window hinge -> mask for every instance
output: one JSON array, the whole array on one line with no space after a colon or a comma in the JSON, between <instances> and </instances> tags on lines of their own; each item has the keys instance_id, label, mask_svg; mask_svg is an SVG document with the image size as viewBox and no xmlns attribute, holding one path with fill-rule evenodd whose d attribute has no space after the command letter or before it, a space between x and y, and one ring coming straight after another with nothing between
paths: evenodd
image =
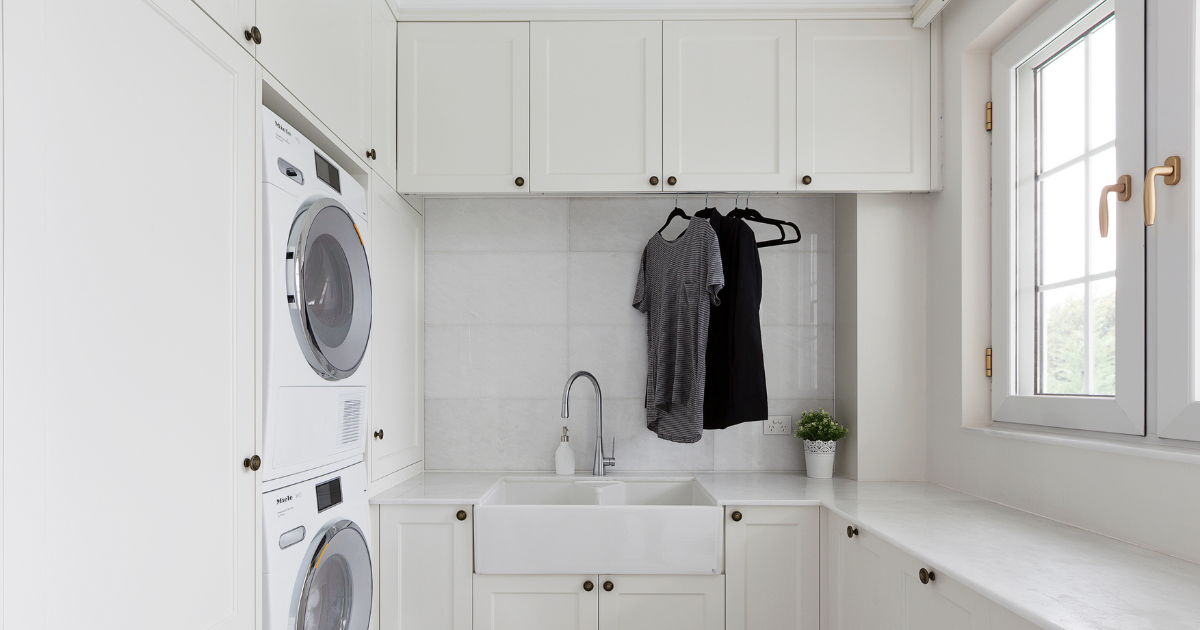
<instances>
[{"instance_id":1,"label":"window hinge","mask_svg":"<svg viewBox=\"0 0 1200 630\"><path fill-rule=\"evenodd\" d=\"M992 112L993 108L993 104L990 100L986 103L985 118L985 131L992 131L993 125L993 117Z\"/></svg>"},{"instance_id":2,"label":"window hinge","mask_svg":"<svg viewBox=\"0 0 1200 630\"><path fill-rule=\"evenodd\" d=\"M990 377L992 376L992 349L987 347L985 354L985 376Z\"/></svg>"}]
</instances>

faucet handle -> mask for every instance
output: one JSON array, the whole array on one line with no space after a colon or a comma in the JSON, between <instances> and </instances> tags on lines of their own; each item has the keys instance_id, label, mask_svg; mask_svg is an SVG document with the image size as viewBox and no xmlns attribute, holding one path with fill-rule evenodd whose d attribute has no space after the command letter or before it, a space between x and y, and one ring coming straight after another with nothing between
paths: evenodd
<instances>
[{"instance_id":1,"label":"faucet handle","mask_svg":"<svg viewBox=\"0 0 1200 630\"><path fill-rule=\"evenodd\" d=\"M605 466L615 466L616 461L615 454L615 443L616 441L614 436L612 444L612 448L610 452L610 456L604 456L603 461Z\"/></svg>"}]
</instances>

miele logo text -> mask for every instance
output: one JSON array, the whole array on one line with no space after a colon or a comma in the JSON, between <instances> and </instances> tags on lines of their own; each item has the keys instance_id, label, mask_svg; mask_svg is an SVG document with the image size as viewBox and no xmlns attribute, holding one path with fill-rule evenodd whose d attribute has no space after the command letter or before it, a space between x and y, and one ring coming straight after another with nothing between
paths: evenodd
<instances>
[{"instance_id":1,"label":"miele logo text","mask_svg":"<svg viewBox=\"0 0 1200 630\"><path fill-rule=\"evenodd\" d=\"M291 130L281 125L278 121L274 121L275 126L284 133L289 136L291 135Z\"/></svg>"},{"instance_id":2,"label":"miele logo text","mask_svg":"<svg viewBox=\"0 0 1200 630\"><path fill-rule=\"evenodd\" d=\"M281 504L292 500L293 496L289 495L288 496L277 498L277 504Z\"/></svg>"}]
</instances>

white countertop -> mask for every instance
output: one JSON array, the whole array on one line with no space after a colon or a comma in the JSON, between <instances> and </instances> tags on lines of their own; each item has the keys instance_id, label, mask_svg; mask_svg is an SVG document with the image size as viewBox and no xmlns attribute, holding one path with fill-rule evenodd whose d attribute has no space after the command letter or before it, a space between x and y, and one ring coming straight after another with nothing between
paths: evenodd
<instances>
[{"instance_id":1,"label":"white countertop","mask_svg":"<svg viewBox=\"0 0 1200 630\"><path fill-rule=\"evenodd\" d=\"M857 482L849 479L815 480L796 473L702 472L698 473L610 473L610 478L694 477L723 505L819 505L827 508L1035 624L1051 630L1200 630L1200 565L928 483L918 482ZM505 476L555 476L549 473L459 472L425 472L372 498L374 504L476 504Z\"/></svg>"}]
</instances>

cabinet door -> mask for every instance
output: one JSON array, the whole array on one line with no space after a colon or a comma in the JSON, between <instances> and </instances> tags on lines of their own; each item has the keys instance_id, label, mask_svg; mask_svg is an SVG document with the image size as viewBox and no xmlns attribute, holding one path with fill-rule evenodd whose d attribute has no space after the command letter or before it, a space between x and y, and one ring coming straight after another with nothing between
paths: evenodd
<instances>
[{"instance_id":1,"label":"cabinet door","mask_svg":"<svg viewBox=\"0 0 1200 630\"><path fill-rule=\"evenodd\" d=\"M887 613L895 608L897 597L888 595L887 588L891 586L894 593L898 574L889 579L889 571L893 571L889 558L889 547L871 533L828 511L822 511L824 530L822 545L825 556L822 560L823 569L821 594L823 625L830 630L889 630L895 627L898 615Z\"/></svg>"},{"instance_id":2,"label":"cabinet door","mask_svg":"<svg viewBox=\"0 0 1200 630\"><path fill-rule=\"evenodd\" d=\"M820 577L819 507L727 506L726 511L725 533L726 561L726 630L757 630L771 628L791 628L801 630L815 630L819 627ZM739 515L739 520L732 520L734 511Z\"/></svg>"},{"instance_id":3,"label":"cabinet door","mask_svg":"<svg viewBox=\"0 0 1200 630\"><path fill-rule=\"evenodd\" d=\"M529 118L529 24L498 23L400 23L398 34L398 178L399 190L404 193L469 192L528 192Z\"/></svg>"},{"instance_id":4,"label":"cabinet door","mask_svg":"<svg viewBox=\"0 0 1200 630\"><path fill-rule=\"evenodd\" d=\"M725 626L725 575L599 575L599 630L660 630L666 628L685 630L722 630ZM607 591L608 583L612 583L612 591Z\"/></svg>"},{"instance_id":5,"label":"cabinet door","mask_svg":"<svg viewBox=\"0 0 1200 630\"><path fill-rule=\"evenodd\" d=\"M153 628L253 630L257 584L261 575L255 474L241 464L256 447L255 363L256 201L257 81L254 59L189 0L6 0L3 9L4 75L3 252L3 550L5 581L3 612L5 628Z\"/></svg>"},{"instance_id":6,"label":"cabinet door","mask_svg":"<svg viewBox=\"0 0 1200 630\"><path fill-rule=\"evenodd\" d=\"M663 23L663 146L665 190L796 190L796 22L789 20L768 21L684 21ZM677 185L669 185L669 177L677 177Z\"/></svg>"},{"instance_id":7,"label":"cabinet door","mask_svg":"<svg viewBox=\"0 0 1200 630\"><path fill-rule=\"evenodd\" d=\"M390 9L388 0L372 0L371 105L371 143L372 157L369 162L373 170L381 176L392 188L396 188L396 161L397 141L395 112L396 108L397 73L396 61L397 33L397 22Z\"/></svg>"},{"instance_id":8,"label":"cabinet door","mask_svg":"<svg viewBox=\"0 0 1200 630\"><path fill-rule=\"evenodd\" d=\"M256 46L257 58L261 64L363 160L370 148L371 130L371 100L372 0L257 0L257 21L262 34L262 44Z\"/></svg>"},{"instance_id":9,"label":"cabinet door","mask_svg":"<svg viewBox=\"0 0 1200 630\"><path fill-rule=\"evenodd\" d=\"M196 4L247 50L253 52L253 43L244 37L244 33L255 25L255 0L193 0Z\"/></svg>"},{"instance_id":10,"label":"cabinet door","mask_svg":"<svg viewBox=\"0 0 1200 630\"><path fill-rule=\"evenodd\" d=\"M387 315L374 318L371 334L372 383L369 450L371 480L376 481L420 460L422 456L423 435L421 382L423 325L423 218L376 176L373 185L370 227L371 233L371 268L374 312Z\"/></svg>"},{"instance_id":11,"label":"cabinet door","mask_svg":"<svg viewBox=\"0 0 1200 630\"><path fill-rule=\"evenodd\" d=\"M938 575L936 570L903 553L896 552L894 574L902 575L903 587L903 627L915 630L988 630L991 624L991 602L975 592L944 576ZM927 583L921 583L920 576L921 567L933 571L933 578Z\"/></svg>"},{"instance_id":12,"label":"cabinet door","mask_svg":"<svg viewBox=\"0 0 1200 630\"><path fill-rule=\"evenodd\" d=\"M910 20L803 20L798 22L797 53L798 95L797 99L798 189L804 191L924 191L930 188L931 121L930 116L930 29L913 29ZM809 184L802 183L805 176L812 178Z\"/></svg>"},{"instance_id":13,"label":"cabinet door","mask_svg":"<svg viewBox=\"0 0 1200 630\"><path fill-rule=\"evenodd\" d=\"M596 575L478 575L474 575L474 630L598 630L597 594L601 589ZM590 591L584 587L588 581L593 585Z\"/></svg>"},{"instance_id":14,"label":"cabinet door","mask_svg":"<svg viewBox=\"0 0 1200 630\"><path fill-rule=\"evenodd\" d=\"M662 189L662 22L539 22L530 26L530 120L531 191L656 191Z\"/></svg>"},{"instance_id":15,"label":"cabinet door","mask_svg":"<svg viewBox=\"0 0 1200 630\"><path fill-rule=\"evenodd\" d=\"M434 505L380 505L379 553L380 571L380 628L391 630L472 630L472 506ZM457 514L460 510L466 512L468 518L459 521Z\"/></svg>"}]
</instances>

